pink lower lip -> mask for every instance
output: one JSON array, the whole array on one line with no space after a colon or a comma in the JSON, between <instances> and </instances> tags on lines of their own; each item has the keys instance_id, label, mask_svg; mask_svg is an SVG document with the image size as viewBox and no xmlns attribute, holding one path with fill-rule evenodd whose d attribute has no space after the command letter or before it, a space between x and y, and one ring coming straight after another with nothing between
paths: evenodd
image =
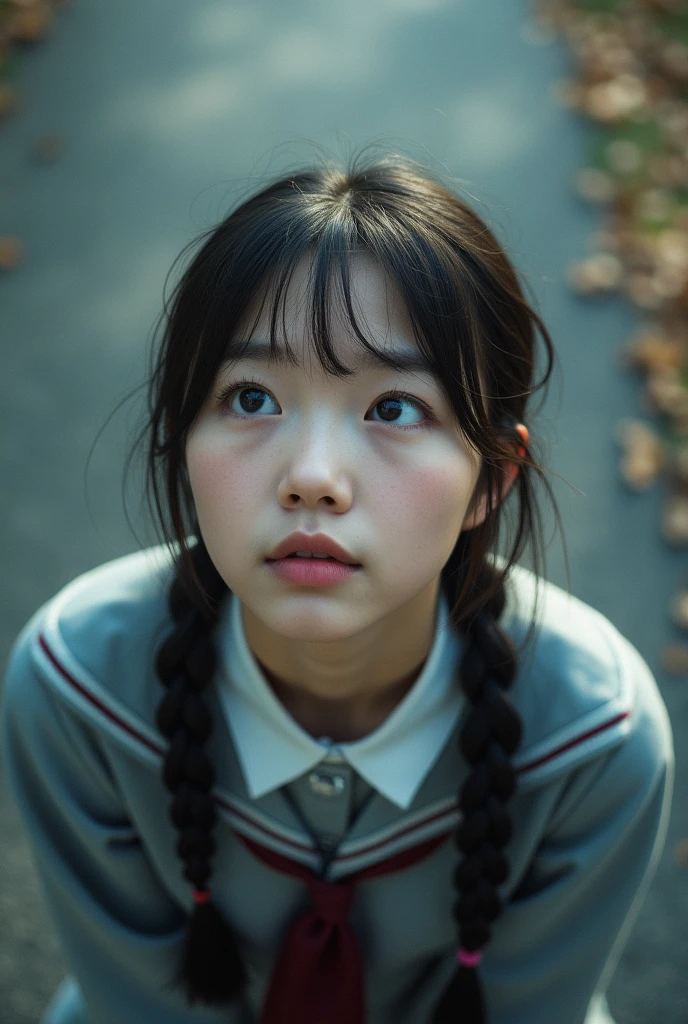
<instances>
[{"instance_id":1,"label":"pink lower lip","mask_svg":"<svg viewBox=\"0 0 688 1024\"><path fill-rule=\"evenodd\" d=\"M267 561L268 566L281 578L289 582L303 585L320 586L331 586L351 578L362 566L356 565L350 565L335 560L331 561L323 559L295 557L287 557L279 559Z\"/></svg>"}]
</instances>

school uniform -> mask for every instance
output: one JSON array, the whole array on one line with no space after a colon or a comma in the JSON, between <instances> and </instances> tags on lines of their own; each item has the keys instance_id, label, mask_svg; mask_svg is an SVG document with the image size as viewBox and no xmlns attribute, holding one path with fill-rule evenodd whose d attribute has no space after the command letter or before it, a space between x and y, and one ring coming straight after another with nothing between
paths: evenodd
<instances>
[{"instance_id":1,"label":"school uniform","mask_svg":"<svg viewBox=\"0 0 688 1024\"><path fill-rule=\"evenodd\" d=\"M154 722L163 689L154 669L156 651L171 629L166 592L173 570L163 545L108 562L74 580L34 613L11 649L0 709L0 741L7 782L25 828L47 905L70 970L41 1019L42 1024L257 1024L282 942L294 919L312 905L311 876L334 882L379 867L356 884L348 918L359 942L364 970L366 1024L425 1024L457 965L451 874L460 856L451 838L461 817L457 795L470 770L457 745L467 705L456 677L464 641L449 623L446 599L439 595L433 645L417 680L383 724L361 740L345 744L310 736L291 718L266 681L245 640L239 599L230 594L217 621L218 670L205 696L215 725L206 748L216 770L217 846L210 883L215 904L234 928L249 978L244 1001L231 1008L188 1007L180 991L163 988L177 969L193 893L176 850L179 835L169 819L171 796L161 778L167 742ZM505 904L478 966L489 1024L613 1024L604 994L656 870L666 837L674 780L673 736L666 708L645 660L605 616L543 579L537 629L509 694L523 720L523 740L513 759L517 789L508 805L514 832L504 851L511 873L497 891ZM518 644L528 629L534 597L535 575L517 565L507 582L507 603L500 623Z\"/></svg>"}]
</instances>

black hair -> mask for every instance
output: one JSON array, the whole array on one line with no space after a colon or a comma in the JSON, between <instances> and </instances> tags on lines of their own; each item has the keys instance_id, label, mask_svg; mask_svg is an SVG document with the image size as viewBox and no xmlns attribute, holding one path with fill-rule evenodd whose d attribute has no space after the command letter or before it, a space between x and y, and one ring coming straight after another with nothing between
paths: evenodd
<instances>
[{"instance_id":1,"label":"black hair","mask_svg":"<svg viewBox=\"0 0 688 1024\"><path fill-rule=\"evenodd\" d=\"M157 651L156 668L163 690L155 721L170 744L164 762L164 781L172 796L170 817L179 834L177 849L186 879L198 889L209 887L215 843L214 768L203 748L213 727L204 697L218 664L212 633L229 590L207 552L198 524L185 459L185 442L227 354L228 339L261 288L275 284L269 344L275 346L279 303L299 259L311 255L310 340L325 371L341 379L351 372L336 359L328 329L331 280L338 281L353 332L364 349L372 347L354 317L349 284L350 258L364 252L391 275L408 310L416 341L443 387L462 432L483 460L470 508L485 494L490 512L480 525L461 532L440 577L453 625L466 639L457 678L470 704L460 734L460 751L472 770L459 794L463 818L454 838L460 857L453 875L457 945L476 951L488 944L503 907L496 889L510 874L503 851L513 829L507 805L517 786L511 759L521 740L523 722L508 694L536 617L520 649L500 625L508 573L531 540L535 578L541 576L542 525L534 489L534 474L545 485L561 525L555 498L534 453L533 430L524 455L514 426L527 423L526 407L531 395L549 381L556 353L539 316L525 298L516 271L490 229L448 183L408 158L392 155L368 163L355 155L342 167L330 161L278 177L181 250L196 248L156 326L166 325L148 381L148 415L142 436L148 437L146 487L151 509L174 556L174 573L168 596L172 629ZM184 988L189 1004L228 1005L242 994L247 978L232 926L210 901L192 908L179 972L170 983ZM432 1024L482 1024L485 1019L479 968L458 967L434 1012ZM507 502L498 499L506 465L516 462L520 470L512 487L518 515L512 542L501 566L489 557L497 548ZM534 384L536 336L543 340L548 363L541 382Z\"/></svg>"}]
</instances>

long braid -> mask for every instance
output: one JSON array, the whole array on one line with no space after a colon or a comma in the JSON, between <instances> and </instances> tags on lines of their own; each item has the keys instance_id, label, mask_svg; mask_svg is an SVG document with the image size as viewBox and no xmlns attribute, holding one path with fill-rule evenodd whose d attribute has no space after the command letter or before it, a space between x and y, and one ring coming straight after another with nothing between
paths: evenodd
<instances>
[{"instance_id":1,"label":"long braid","mask_svg":"<svg viewBox=\"0 0 688 1024\"><path fill-rule=\"evenodd\" d=\"M465 632L466 646L460 665L460 678L463 689L472 706L460 733L459 744L462 755L473 770L458 792L463 818L453 840L463 856L452 876L459 895L453 908L458 933L457 968L432 1017L432 1024L454 1024L460 1014L465 1024L487 1024L485 1006L476 965L482 955L478 952L491 938L491 925L501 914L504 905L495 888L508 878L509 864L501 851L512 835L512 822L505 805L516 789L516 776L509 759L520 743L523 729L521 717L505 691L512 685L517 670L517 652L513 641L497 623L506 602L503 582L489 599ZM481 590L489 587L494 570L484 562L478 585Z\"/></svg>"},{"instance_id":2,"label":"long braid","mask_svg":"<svg viewBox=\"0 0 688 1024\"><path fill-rule=\"evenodd\" d=\"M203 586L216 605L212 614L194 602L183 587L177 573L170 588L168 601L174 629L161 646L156 659L156 670L167 691L157 708L156 721L161 733L170 740L162 775L166 786L174 795L170 811L171 820L180 833L177 850L185 865L184 877L194 885L194 908L188 923L180 969L167 987L183 986L190 1006L198 999L211 1005L225 1005L242 995L246 981L246 973L238 951L235 934L213 904L208 884L216 842L212 834L217 815L211 790L215 781L215 768L203 749L212 731L212 718L202 696L216 670L217 654L211 634L227 587L212 563L201 540L191 551L192 561Z\"/></svg>"},{"instance_id":3,"label":"long braid","mask_svg":"<svg viewBox=\"0 0 688 1024\"><path fill-rule=\"evenodd\" d=\"M215 845L211 832L217 818L211 792L216 777L213 766L202 748L212 731L212 721L201 695L216 671L217 655L210 633L217 619L220 601L227 590L201 541L190 552L199 578L216 606L212 614L195 604L176 576L170 589L169 604L175 629L160 647L155 667L167 691L158 708L156 719L161 732L171 741L162 774L166 785L175 795L169 816L180 832L177 851L185 863L184 877L194 884L195 905L187 929L181 967L170 986L183 985L191 1006L197 999L212 1005L226 1005L243 994L247 979L234 932L212 903L208 886ZM509 759L520 743L522 732L521 716L505 692L516 678L517 654L513 641L497 623L506 602L503 584L492 595L465 632L466 644L460 667L461 684L472 707L459 736L461 754L474 769L458 793L463 816L454 840L463 857L452 876L459 895L453 909L462 956L476 952L491 939L491 925L504 908L495 888L509 876L509 865L501 851L512 835L512 824L505 805L516 789L516 777ZM432 1017L432 1024L454 1024L459 1006L466 1024L486 1024L485 1006L476 968L460 962ZM494 570L484 563L478 585L481 590L490 586Z\"/></svg>"}]
</instances>

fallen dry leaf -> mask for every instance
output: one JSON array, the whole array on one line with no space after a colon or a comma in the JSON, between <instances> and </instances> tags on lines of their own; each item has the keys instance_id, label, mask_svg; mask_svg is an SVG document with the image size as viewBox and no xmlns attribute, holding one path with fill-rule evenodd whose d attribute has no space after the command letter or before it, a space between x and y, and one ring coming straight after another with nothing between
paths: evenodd
<instances>
[{"instance_id":1,"label":"fallen dry leaf","mask_svg":"<svg viewBox=\"0 0 688 1024\"><path fill-rule=\"evenodd\" d=\"M18 106L18 94L15 87L5 82L0 82L0 118L7 116L15 111Z\"/></svg>"},{"instance_id":2,"label":"fallen dry leaf","mask_svg":"<svg viewBox=\"0 0 688 1024\"><path fill-rule=\"evenodd\" d=\"M24 247L17 237L9 235L0 236L0 270L10 270L16 268L22 260L24 255Z\"/></svg>"},{"instance_id":3,"label":"fallen dry leaf","mask_svg":"<svg viewBox=\"0 0 688 1024\"><path fill-rule=\"evenodd\" d=\"M688 868L688 837L678 842L674 847L674 858L676 863L683 868Z\"/></svg>"},{"instance_id":4,"label":"fallen dry leaf","mask_svg":"<svg viewBox=\"0 0 688 1024\"><path fill-rule=\"evenodd\" d=\"M664 669L673 675L679 676L688 675L688 645L680 643L672 643L664 646L660 652L660 660Z\"/></svg>"},{"instance_id":5,"label":"fallen dry leaf","mask_svg":"<svg viewBox=\"0 0 688 1024\"><path fill-rule=\"evenodd\" d=\"M33 147L33 154L40 162L47 163L53 163L62 156L65 148L65 141L64 136L60 133L45 133L37 138Z\"/></svg>"},{"instance_id":6,"label":"fallen dry leaf","mask_svg":"<svg viewBox=\"0 0 688 1024\"><path fill-rule=\"evenodd\" d=\"M16 41L24 44L37 42L45 36L52 29L54 18L51 3L36 3L16 12L10 26L10 36Z\"/></svg>"}]
</instances>

